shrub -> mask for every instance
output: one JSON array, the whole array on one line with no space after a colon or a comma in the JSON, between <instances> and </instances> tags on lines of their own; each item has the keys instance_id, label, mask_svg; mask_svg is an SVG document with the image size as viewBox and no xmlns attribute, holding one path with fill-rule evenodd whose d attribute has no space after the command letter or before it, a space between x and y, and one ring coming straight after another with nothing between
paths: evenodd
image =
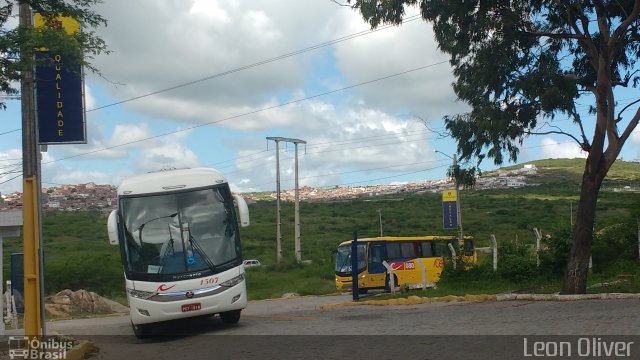
<instances>
[{"instance_id":1,"label":"shrub","mask_svg":"<svg viewBox=\"0 0 640 360\"><path fill-rule=\"evenodd\" d=\"M518 245L510 243L507 243L499 247L498 252L498 273L503 279L518 283L522 283L534 279L537 275L536 265L532 258L530 248L522 245Z\"/></svg>"},{"instance_id":2,"label":"shrub","mask_svg":"<svg viewBox=\"0 0 640 360\"><path fill-rule=\"evenodd\" d=\"M541 268L541 272L546 275L556 278L562 277L568 260L572 242L572 231L564 227L553 231L554 236L547 238L543 238L541 246L542 248L540 255Z\"/></svg>"}]
</instances>

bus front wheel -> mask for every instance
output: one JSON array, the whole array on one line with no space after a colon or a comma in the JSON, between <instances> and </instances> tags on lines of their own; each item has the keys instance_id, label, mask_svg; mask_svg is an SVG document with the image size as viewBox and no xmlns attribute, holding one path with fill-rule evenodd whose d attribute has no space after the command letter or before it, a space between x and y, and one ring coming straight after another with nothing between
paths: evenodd
<instances>
[{"instance_id":1,"label":"bus front wheel","mask_svg":"<svg viewBox=\"0 0 640 360\"><path fill-rule=\"evenodd\" d=\"M221 319L224 324L234 324L238 323L239 320L241 315L241 310L233 310L231 311L223 312L219 314Z\"/></svg>"},{"instance_id":2,"label":"bus front wheel","mask_svg":"<svg viewBox=\"0 0 640 360\"><path fill-rule=\"evenodd\" d=\"M137 338L141 339L148 338L151 334L151 325L147 324L137 324L131 323L134 334Z\"/></svg>"}]
</instances>

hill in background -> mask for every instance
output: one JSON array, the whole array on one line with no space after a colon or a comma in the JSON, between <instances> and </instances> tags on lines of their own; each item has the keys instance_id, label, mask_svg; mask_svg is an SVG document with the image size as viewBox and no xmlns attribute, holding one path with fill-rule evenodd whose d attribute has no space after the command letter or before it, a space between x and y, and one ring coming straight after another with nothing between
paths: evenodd
<instances>
[{"instance_id":1,"label":"hill in background","mask_svg":"<svg viewBox=\"0 0 640 360\"><path fill-rule=\"evenodd\" d=\"M333 292L333 255L338 244L352 238L354 231L361 237L380 236L381 220L383 235L457 235L457 230L443 230L442 201L440 192L425 191L414 193L407 192L374 196L359 197L328 202L302 202L300 206L302 258L311 261L311 265L302 268L294 264L294 203L283 201L281 213L284 265L275 266L276 224L275 200L258 200L249 205L252 226L241 229L244 259L258 259L265 265L259 270L252 270L248 278L251 298L265 298L291 292L305 294ZM535 174L527 175L525 182L539 184L534 186L461 191L464 234L475 236L477 246L488 246L493 234L500 244L514 243L531 245L535 242L534 227L551 234L567 233L572 228L579 196L579 186L584 160L571 160L547 160L528 163L536 166ZM43 238L45 257L45 292L51 295L64 289L93 291L122 301L125 297L118 247L108 245L105 215L99 212L76 212L48 211L43 213ZM618 161L613 168L598 201L595 230L598 234L610 228L628 227L632 234L636 232L636 220L640 215L640 194L636 192L640 184L640 164ZM9 279L10 254L22 251L22 238L4 238L4 279ZM499 170L505 172L524 167L519 165ZM494 175L487 173L482 176L499 176L497 171Z\"/></svg>"}]
</instances>

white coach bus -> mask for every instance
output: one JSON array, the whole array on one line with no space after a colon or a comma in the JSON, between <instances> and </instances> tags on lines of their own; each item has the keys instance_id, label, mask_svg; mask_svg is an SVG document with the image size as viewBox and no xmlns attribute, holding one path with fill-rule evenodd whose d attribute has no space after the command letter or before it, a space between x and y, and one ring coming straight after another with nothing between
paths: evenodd
<instances>
[{"instance_id":1,"label":"white coach bus","mask_svg":"<svg viewBox=\"0 0 640 360\"><path fill-rule=\"evenodd\" d=\"M197 316L218 314L224 323L235 323L239 321L241 312L247 305L247 297L238 221L243 227L249 225L249 214L247 205L243 198L232 194L225 178L217 170L204 168L166 170L134 176L124 180L117 190L118 208L110 214L107 225L110 244L119 245L124 272L132 326L136 337L149 337L154 323L170 320ZM238 209L237 213L234 204L234 199Z\"/></svg>"}]
</instances>

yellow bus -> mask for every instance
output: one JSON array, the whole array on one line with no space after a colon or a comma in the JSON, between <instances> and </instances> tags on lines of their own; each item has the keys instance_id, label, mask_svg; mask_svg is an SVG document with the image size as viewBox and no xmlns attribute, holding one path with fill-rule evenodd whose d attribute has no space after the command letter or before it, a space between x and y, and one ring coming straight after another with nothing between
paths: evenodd
<instances>
[{"instance_id":1,"label":"yellow bus","mask_svg":"<svg viewBox=\"0 0 640 360\"><path fill-rule=\"evenodd\" d=\"M439 281L446 259L453 256L462 257L464 264L475 264L477 260L473 237L465 236L463 241L459 242L456 236L424 236L404 237L386 236L380 237L358 239L357 243L358 275L358 288L360 293L365 293L370 289L385 289L389 292L392 272L395 286L405 286L409 288L421 288L423 284L422 263L426 268L426 286L433 287ZM351 257L352 245L352 239L339 244L336 255L335 274L336 289L340 291L352 290L352 261ZM385 261L392 270L387 270L383 263Z\"/></svg>"}]
</instances>

